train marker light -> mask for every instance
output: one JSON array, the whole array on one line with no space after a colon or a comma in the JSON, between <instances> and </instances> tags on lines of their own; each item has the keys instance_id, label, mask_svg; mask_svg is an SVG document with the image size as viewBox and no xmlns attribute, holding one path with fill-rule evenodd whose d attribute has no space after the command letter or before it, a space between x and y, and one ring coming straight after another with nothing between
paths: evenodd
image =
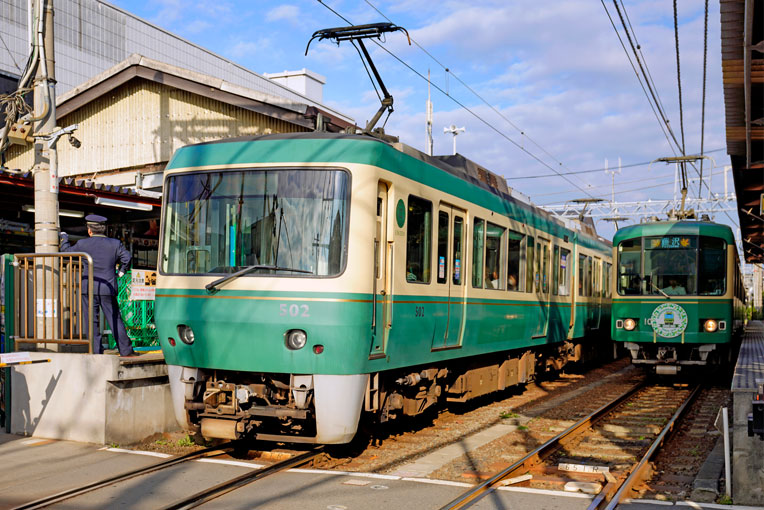
<instances>
[{"instance_id":1,"label":"train marker light","mask_svg":"<svg viewBox=\"0 0 764 510\"><path fill-rule=\"evenodd\" d=\"M179 324L177 328L180 340L188 345L192 345L195 339L193 331L190 326L183 324Z\"/></svg>"},{"instance_id":2,"label":"train marker light","mask_svg":"<svg viewBox=\"0 0 764 510\"><path fill-rule=\"evenodd\" d=\"M624 320L624 329L628 331L633 331L636 327L636 322L633 318L628 318Z\"/></svg>"},{"instance_id":3,"label":"train marker light","mask_svg":"<svg viewBox=\"0 0 764 510\"><path fill-rule=\"evenodd\" d=\"M324 349L324 346L319 344L320 345L316 345L313 347L313 351L315 354L319 354L323 353Z\"/></svg>"},{"instance_id":4,"label":"train marker light","mask_svg":"<svg viewBox=\"0 0 764 510\"><path fill-rule=\"evenodd\" d=\"M704 322L704 330L709 333L712 333L716 331L718 327L717 321L716 321L712 319L709 319Z\"/></svg>"},{"instance_id":5,"label":"train marker light","mask_svg":"<svg viewBox=\"0 0 764 510\"><path fill-rule=\"evenodd\" d=\"M307 335L304 330L294 329L286 332L286 345L289 349L293 350L297 350L302 349L306 345L307 341Z\"/></svg>"},{"instance_id":6,"label":"train marker light","mask_svg":"<svg viewBox=\"0 0 764 510\"><path fill-rule=\"evenodd\" d=\"M170 345L174 347L176 344L176 342L174 338L170 337L168 337L168 341Z\"/></svg>"}]
</instances>

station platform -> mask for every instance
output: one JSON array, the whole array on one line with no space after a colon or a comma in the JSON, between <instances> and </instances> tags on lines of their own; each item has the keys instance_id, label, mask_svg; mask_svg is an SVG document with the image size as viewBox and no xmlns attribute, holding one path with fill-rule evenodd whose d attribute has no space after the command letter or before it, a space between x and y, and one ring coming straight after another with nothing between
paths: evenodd
<instances>
[{"instance_id":1,"label":"station platform","mask_svg":"<svg viewBox=\"0 0 764 510\"><path fill-rule=\"evenodd\" d=\"M760 321L752 321L747 325L743 338L731 385L732 403L732 451L731 455L732 471L732 496L736 503L751 505L764 505L764 442L757 436L749 437L747 420L752 408L752 402L764 382L764 323Z\"/></svg>"},{"instance_id":2,"label":"station platform","mask_svg":"<svg viewBox=\"0 0 764 510\"><path fill-rule=\"evenodd\" d=\"M168 369L161 352L147 353L136 357L124 358L111 354L95 355L74 353L30 352L29 357L33 360L50 359L50 362L14 366L10 368L10 387L6 431L25 436L100 444L133 444L156 433L167 432L179 429L173 409L169 386Z\"/></svg>"}]
</instances>

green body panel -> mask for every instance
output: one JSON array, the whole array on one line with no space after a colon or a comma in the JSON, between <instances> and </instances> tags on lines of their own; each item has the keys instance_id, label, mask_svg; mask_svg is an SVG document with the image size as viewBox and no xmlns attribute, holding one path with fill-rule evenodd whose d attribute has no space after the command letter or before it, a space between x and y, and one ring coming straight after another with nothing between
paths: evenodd
<instances>
[{"instance_id":1,"label":"green body panel","mask_svg":"<svg viewBox=\"0 0 764 510\"><path fill-rule=\"evenodd\" d=\"M219 167L228 165L301 163L305 162L316 163L325 162L329 165L352 163L376 166L416 181L437 190L456 196L560 238L566 235L580 244L609 256L609 247L599 240L579 232L569 230L545 212L509 197L503 197L402 152L384 142L364 137L289 139L245 141L230 141L186 146L177 151L168 164L167 170L201 167Z\"/></svg>"},{"instance_id":2,"label":"green body panel","mask_svg":"<svg viewBox=\"0 0 764 510\"><path fill-rule=\"evenodd\" d=\"M211 298L205 291L192 290L174 291L159 288L156 301L157 325L166 361L170 364L230 370L326 374L349 374L366 373L564 341L567 335L570 318L570 303L545 305L549 318L548 335L536 338L532 336L545 312L538 303L504 300L467 300L461 348L433 350L445 333L447 306L442 297L408 296L393 304L393 319L385 357L369 359L372 336L370 295L253 292L237 293L221 291ZM285 332L290 329L303 329L309 338L306 347L296 352L285 347ZM178 324L186 324L194 329L195 341L190 347L179 340L176 329ZM582 316L576 328L582 335L591 333L584 322L587 306L579 306L576 313ZM605 332L610 318L604 306L599 331ZM323 344L324 352L316 355L312 347ZM177 341L174 347L167 342L170 335ZM425 309L417 315L416 307Z\"/></svg>"},{"instance_id":3,"label":"green body panel","mask_svg":"<svg viewBox=\"0 0 764 510\"><path fill-rule=\"evenodd\" d=\"M700 235L721 238L728 244L735 245L734 235L732 231L728 226L719 224L694 221L675 221L673 222L658 222L635 225L619 229L614 236L613 241L614 246L626 239L645 236L682 235Z\"/></svg>"},{"instance_id":4,"label":"green body panel","mask_svg":"<svg viewBox=\"0 0 764 510\"><path fill-rule=\"evenodd\" d=\"M655 340L659 343L669 344L673 343L698 344L725 344L731 342L735 324L733 310L733 303L731 299L707 300L692 300L675 298L669 301L661 298L650 299L614 300L612 307L613 311L612 318L611 335L614 341L621 342L654 343L653 327L645 322L650 318L655 308L664 303L672 303L681 306L687 314L688 321L683 340L682 335L672 338L667 338L657 335ZM709 333L703 331L702 322L708 319L725 320L727 325L726 330ZM627 318L638 319L636 329L628 332L624 329L616 329L615 320Z\"/></svg>"}]
</instances>

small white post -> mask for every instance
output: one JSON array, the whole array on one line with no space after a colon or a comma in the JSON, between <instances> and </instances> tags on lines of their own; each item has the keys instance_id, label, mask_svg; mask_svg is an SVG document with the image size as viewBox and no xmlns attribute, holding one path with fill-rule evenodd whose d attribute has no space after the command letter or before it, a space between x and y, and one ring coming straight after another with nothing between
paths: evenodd
<instances>
[{"instance_id":1,"label":"small white post","mask_svg":"<svg viewBox=\"0 0 764 510\"><path fill-rule=\"evenodd\" d=\"M722 408L724 443L725 467L725 493L727 498L731 498L731 462L730 455L729 434L728 411L727 406Z\"/></svg>"}]
</instances>

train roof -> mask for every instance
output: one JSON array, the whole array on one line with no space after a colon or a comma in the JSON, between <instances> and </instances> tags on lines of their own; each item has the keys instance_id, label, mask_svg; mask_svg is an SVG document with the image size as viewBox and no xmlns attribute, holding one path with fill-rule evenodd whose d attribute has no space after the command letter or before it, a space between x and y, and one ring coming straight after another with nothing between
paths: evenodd
<instances>
[{"instance_id":1,"label":"train roof","mask_svg":"<svg viewBox=\"0 0 764 510\"><path fill-rule=\"evenodd\" d=\"M734 234L729 226L711 222L682 220L684 221L661 221L639 224L619 229L614 236L613 243L615 245L624 240L636 237L647 236L682 235L700 235L716 237L724 239L729 244L735 244Z\"/></svg>"},{"instance_id":2,"label":"train roof","mask_svg":"<svg viewBox=\"0 0 764 510\"><path fill-rule=\"evenodd\" d=\"M513 205L515 210L521 210L531 214L549 224L556 225L556 229L566 229L592 241L607 246L612 244L598 235L591 225L554 215L532 204L529 197L507 186L505 178L458 154L445 156L430 156L414 148L399 142L389 142L369 135L316 132L304 132L300 133L285 133L231 138L188 145L179 149L168 164L167 169L194 167L213 164L231 164L232 160L222 161L202 156L196 148L221 144L253 142L298 141L339 141L360 142L378 144L380 151L391 150L437 168L488 192ZM328 161L338 157L338 153L331 151L322 151L322 155ZM238 163L243 156L243 151L235 151ZM270 151L268 157L275 161L280 159ZM317 157L318 152L310 151L311 157ZM290 151L288 157L294 157L294 152ZM342 157L348 156L343 152Z\"/></svg>"}]
</instances>

